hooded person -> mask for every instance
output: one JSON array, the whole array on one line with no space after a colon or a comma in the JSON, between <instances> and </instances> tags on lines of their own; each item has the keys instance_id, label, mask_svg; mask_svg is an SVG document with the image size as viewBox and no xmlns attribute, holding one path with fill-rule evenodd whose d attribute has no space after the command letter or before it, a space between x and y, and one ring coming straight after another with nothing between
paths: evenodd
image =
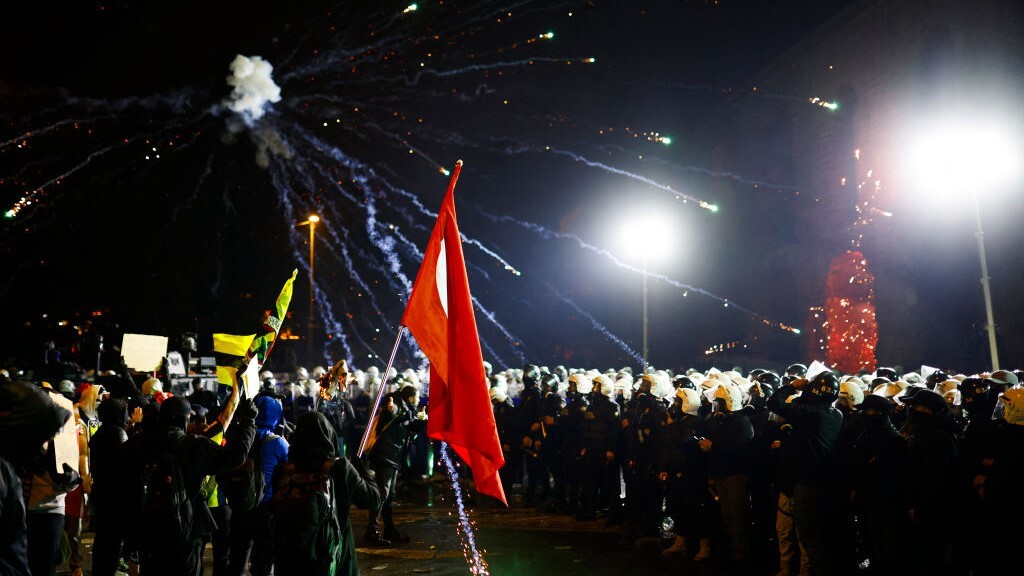
<instances>
[{"instance_id":1,"label":"hooded person","mask_svg":"<svg viewBox=\"0 0 1024 576\"><path fill-rule=\"evenodd\" d=\"M0 436L8 440L0 444L0 530L4 535L0 547L0 574L30 574L26 507L21 479L17 470L24 469L37 462L44 453L44 444L51 440L72 416L70 412L61 408L50 399L47 393L28 382L3 379L0 383Z\"/></svg>"},{"instance_id":2,"label":"hooded person","mask_svg":"<svg viewBox=\"0 0 1024 576\"><path fill-rule=\"evenodd\" d=\"M125 528L122 520L125 510L120 494L124 492L123 479L118 476L119 449L128 439L127 431L130 421L126 402L119 398L110 398L101 403L97 409L100 426L89 442L91 460L90 469L93 479L91 502L93 506L93 525L95 530L92 573L97 576L114 576L117 570L125 537Z\"/></svg>"},{"instance_id":3,"label":"hooded person","mask_svg":"<svg viewBox=\"0 0 1024 576\"><path fill-rule=\"evenodd\" d=\"M146 486L141 480L146 477L145 471L152 462L172 460L180 480L174 483L181 486L192 513L191 527L184 533L163 533L157 535L145 529L147 518L138 510L133 510L125 526L130 541L142 553L141 576L198 574L202 564L202 543L214 527L212 516L201 491L205 477L234 470L243 463L255 434L256 408L252 401L242 401L234 411L224 433L225 441L223 445L213 442L208 437L185 433L192 411L190 403L182 397L170 397L162 403L153 426L132 437L121 447L118 472L129 484L124 495L133 502L144 503Z\"/></svg>"},{"instance_id":4,"label":"hooded person","mask_svg":"<svg viewBox=\"0 0 1024 576\"><path fill-rule=\"evenodd\" d=\"M263 497L254 509L247 510L243 507L233 505L229 531L230 551L228 567L228 575L244 576L251 565L251 575L256 576L268 576L273 573L273 515L270 502L273 495L273 474L275 469L287 461L290 446L285 439L275 433L283 418L283 407L280 400L270 395L257 396L255 402L258 412L256 419L256 436L248 454L254 461L256 468L255 472L263 475L264 487Z\"/></svg>"},{"instance_id":5,"label":"hooded person","mask_svg":"<svg viewBox=\"0 0 1024 576\"><path fill-rule=\"evenodd\" d=\"M276 546L274 553L274 573L278 576L358 576L359 572L354 542L354 535L350 519L350 509L353 504L364 509L373 509L380 505L380 493L362 466L358 467L339 454L334 428L323 414L312 412L301 415L291 439L288 455L288 462L275 471L272 484L279 491L287 489L286 482L288 478L298 474L312 474L328 469L334 505L333 513L340 529L341 543L336 552L336 565L333 574L315 572L290 554L302 546ZM274 526L275 540L280 543L282 534L299 533L303 527L286 525L279 520ZM285 507L288 501L280 498L274 501Z\"/></svg>"}]
</instances>

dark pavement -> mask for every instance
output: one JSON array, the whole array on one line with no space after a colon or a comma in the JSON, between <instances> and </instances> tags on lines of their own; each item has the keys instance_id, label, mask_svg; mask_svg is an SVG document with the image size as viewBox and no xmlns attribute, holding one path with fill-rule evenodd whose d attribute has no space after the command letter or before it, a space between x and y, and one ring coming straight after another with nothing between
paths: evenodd
<instances>
[{"instance_id":1,"label":"dark pavement","mask_svg":"<svg viewBox=\"0 0 1024 576\"><path fill-rule=\"evenodd\" d=\"M663 544L654 538L637 540L622 526L607 527L604 520L578 521L569 515L550 513L520 507L521 497L514 493L510 498L514 506L507 510L489 498L472 495L464 491L465 498L477 503L469 506L478 547L483 550L490 573L496 576L511 576L584 574L588 576L705 575L730 574L727 551L720 550L709 560L694 563L691 556L664 557L660 552ZM399 502L395 510L396 525L411 538L408 543L388 548L373 548L361 546L366 523L366 511L353 508L351 518L357 540L359 565L362 574L429 574L439 576L472 574L464 555L458 528L458 516L450 486L446 483L404 486L399 491ZM86 568L91 563L92 534L87 532L83 539ZM205 574L210 574L210 550L207 546L205 558ZM58 568L58 574L70 574L66 565Z\"/></svg>"}]
</instances>

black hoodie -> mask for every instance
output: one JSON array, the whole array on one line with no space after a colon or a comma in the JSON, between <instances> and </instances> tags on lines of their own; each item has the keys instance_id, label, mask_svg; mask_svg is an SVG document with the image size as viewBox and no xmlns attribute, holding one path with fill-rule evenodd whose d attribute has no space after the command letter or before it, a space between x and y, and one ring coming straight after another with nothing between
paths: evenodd
<instances>
[{"instance_id":1,"label":"black hoodie","mask_svg":"<svg viewBox=\"0 0 1024 576\"><path fill-rule=\"evenodd\" d=\"M335 576L358 576L353 530L349 518L349 510L352 504L365 509L374 509L380 505L380 495L375 483L366 480L349 460L338 455L335 429L325 416L317 412L309 412L300 416L291 439L288 458L298 472L314 472L320 469L327 459L338 458L331 471L334 489L335 513L342 531L342 545ZM275 484L279 483L280 469L275 474Z\"/></svg>"}]
</instances>

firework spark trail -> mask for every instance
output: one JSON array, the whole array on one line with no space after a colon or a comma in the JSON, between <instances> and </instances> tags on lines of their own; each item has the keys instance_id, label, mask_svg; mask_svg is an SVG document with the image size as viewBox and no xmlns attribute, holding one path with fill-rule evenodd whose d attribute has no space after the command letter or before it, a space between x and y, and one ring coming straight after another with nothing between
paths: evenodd
<instances>
[{"instance_id":1,"label":"firework spark trail","mask_svg":"<svg viewBox=\"0 0 1024 576\"><path fill-rule=\"evenodd\" d=\"M598 331L611 341L617 345L639 363L643 361L641 354L634 350L624 341L611 332L608 328L570 299L564 295L553 286L549 284L545 284L556 296L582 316L591 322L593 328Z\"/></svg>"},{"instance_id":2,"label":"firework spark trail","mask_svg":"<svg viewBox=\"0 0 1024 576\"><path fill-rule=\"evenodd\" d=\"M476 309L480 311L493 325L500 330L512 347L513 352L520 361L524 363L526 356L526 352L519 338L510 333L502 324L497 321L495 313L484 307L474 295L472 300Z\"/></svg>"},{"instance_id":3,"label":"firework spark trail","mask_svg":"<svg viewBox=\"0 0 1024 576\"><path fill-rule=\"evenodd\" d=\"M666 191L681 199L697 203L700 207L715 213L718 209L716 205L686 194L674 189L670 186L661 183L647 177L599 162L591 160L573 152L566 150L551 148L549 152L559 155L569 157L588 166L600 169L606 172L622 176L639 181L661 190ZM518 151L513 150L509 153L514 153Z\"/></svg>"},{"instance_id":4,"label":"firework spark trail","mask_svg":"<svg viewBox=\"0 0 1024 576\"><path fill-rule=\"evenodd\" d=\"M88 166L94 160L105 155L112 150L120 146L117 145L111 145L95 151L91 153L81 162L62 174L55 177L25 193L6 213L8 217L14 217L23 209L31 205L51 186L56 184ZM137 140L142 137L138 137L132 140Z\"/></svg>"},{"instance_id":5,"label":"firework spark trail","mask_svg":"<svg viewBox=\"0 0 1024 576\"><path fill-rule=\"evenodd\" d=\"M381 309L372 290L358 272L356 265L352 259L348 249L349 231L343 228L341 237L334 226L324 226L331 239L327 243L329 251L342 265L353 281L369 299L372 309L377 315L381 315ZM342 221L342 216L338 214L334 205L329 205L334 221Z\"/></svg>"},{"instance_id":6,"label":"firework spark trail","mask_svg":"<svg viewBox=\"0 0 1024 576\"><path fill-rule=\"evenodd\" d=\"M517 276L521 276L523 273L514 267L497 254L485 246L478 240L471 238L460 232L460 237L464 243L468 243L477 247L486 254L499 262L504 268L506 270Z\"/></svg>"},{"instance_id":7,"label":"firework spark trail","mask_svg":"<svg viewBox=\"0 0 1024 576\"><path fill-rule=\"evenodd\" d=\"M483 556L484 551L479 549L476 544L474 530L463 500L462 489L459 483L459 475L450 456L447 443L442 442L439 449L450 479L456 503L459 520L458 524L464 556L470 568L470 573L478 576L489 575L488 566Z\"/></svg>"},{"instance_id":8,"label":"firework spark trail","mask_svg":"<svg viewBox=\"0 0 1024 576\"><path fill-rule=\"evenodd\" d=\"M517 276L521 276L522 272L517 269L504 259L477 239L469 237L465 234L460 232L460 236L463 242L475 246L487 255L499 262L504 269ZM427 209L416 196L398 187L391 184L385 180L381 179L387 188L410 200L421 214L432 220L437 218L438 214ZM366 124L376 128L383 134L402 143L403 147L410 149L441 170L446 177L450 173L444 166L421 152L397 135L388 132L376 124ZM403 211L399 210L410 223L416 221Z\"/></svg>"},{"instance_id":9,"label":"firework spark trail","mask_svg":"<svg viewBox=\"0 0 1024 576\"><path fill-rule=\"evenodd\" d=\"M348 336L341 323L336 320L331 302L324 291L317 282L314 288L315 300L317 304L317 309L321 310L321 318L324 325L325 335L333 335L335 338L326 338L322 344L323 349L322 353L329 363L331 362L331 353L330 348L335 340L340 342L343 352L344 357L348 363L353 363L353 354L348 341ZM298 252L295 257L299 257Z\"/></svg>"},{"instance_id":10,"label":"firework spark trail","mask_svg":"<svg viewBox=\"0 0 1024 576\"><path fill-rule=\"evenodd\" d=\"M516 219L510 216L495 216L477 207L479 213L494 222L510 223L533 231L547 239L558 239L575 241L580 247L605 257L618 267L662 281L674 287L698 293L717 301L727 307L733 308L755 318L762 323L768 326L781 329L792 333L799 334L799 330L784 323L771 320L765 316L727 299L700 288L689 285L661 274L644 270L623 262L607 250L588 243L576 235L553 231L536 224Z\"/></svg>"},{"instance_id":11,"label":"firework spark trail","mask_svg":"<svg viewBox=\"0 0 1024 576\"><path fill-rule=\"evenodd\" d=\"M368 296L371 302L372 310L377 316L381 316L380 310L372 293L362 278L355 269L354 264L348 252L346 244L341 242L334 243L324 240L324 250L338 262L348 273L353 282L363 290L352 297L358 298L364 296ZM353 315L345 314L346 322L350 329L349 333L367 350L373 352L373 346L361 335L361 331L356 328ZM339 293L338 297L342 300L342 305L346 304L345 298ZM368 323L373 324L378 323L373 318Z\"/></svg>"},{"instance_id":12,"label":"firework spark trail","mask_svg":"<svg viewBox=\"0 0 1024 576\"><path fill-rule=\"evenodd\" d=\"M595 63L596 59L592 57L533 57L527 59L481 64L476 64L454 69L445 70L425 69L418 72L413 79L409 80L407 76L403 77L407 86L417 85L423 76L447 77L465 74L473 72L497 69L507 69L532 65L536 63L589 64Z\"/></svg>"},{"instance_id":13,"label":"firework spark trail","mask_svg":"<svg viewBox=\"0 0 1024 576\"><path fill-rule=\"evenodd\" d=\"M4 150L8 146L43 136L60 128L70 124L78 125L91 123L100 119L98 118L84 118L80 119L77 118L73 119L65 119L43 127L31 130L5 141L0 142L0 151Z\"/></svg>"},{"instance_id":14,"label":"firework spark trail","mask_svg":"<svg viewBox=\"0 0 1024 576\"><path fill-rule=\"evenodd\" d=\"M493 349L485 339L481 338L480 341L482 348L487 352L489 356L493 361L499 365L508 366L507 362Z\"/></svg>"},{"instance_id":15,"label":"firework spark trail","mask_svg":"<svg viewBox=\"0 0 1024 576\"><path fill-rule=\"evenodd\" d=\"M424 35L416 36L410 31L380 38L372 43L355 48L320 50L315 61L286 74L282 77L286 82L298 77L316 75L333 71L340 66L343 70L368 64L382 64L380 54L400 51L403 46L418 46L426 42L436 42L440 39L463 34L472 29L474 25L486 22L497 16L534 3L534 0L528 0L512 5L500 5L495 8L485 6L486 2L480 2L470 8L459 12L458 24ZM377 35L396 23L404 20L403 16L415 11L407 9L401 13L391 15L381 24L373 26ZM375 76L354 81L363 84L381 82L393 82L398 80L394 77ZM328 80L328 86L353 83L347 79L340 79L332 82ZM535 9L523 12L523 14L539 10ZM294 57L294 53L285 61L289 61ZM554 7L542 7L541 9L550 9Z\"/></svg>"},{"instance_id":16,"label":"firework spark trail","mask_svg":"<svg viewBox=\"0 0 1024 576\"><path fill-rule=\"evenodd\" d=\"M535 145L514 144L509 141L497 142L498 148L485 146L477 142L471 141L453 132L439 139L440 143L463 145L513 155L519 155L531 153L547 152L570 158L589 167L600 169L605 172L621 176L642 182L653 187L670 193L677 198L686 201L691 201L711 212L718 212L717 205L686 194L669 186L639 174L592 160L569 150L559 149L548 146L543 147Z\"/></svg>"},{"instance_id":17,"label":"firework spark trail","mask_svg":"<svg viewBox=\"0 0 1024 576\"><path fill-rule=\"evenodd\" d=\"M663 159L656 156L645 156L644 160L660 164L684 172L689 172L698 173L717 178L723 178L754 186L761 188L791 191L799 190L798 186L777 183L767 182L749 178L742 175L727 171L716 171L701 167L689 165L680 165ZM615 149L624 153L635 156L638 152L614 144L610 144L605 147Z\"/></svg>"}]
</instances>

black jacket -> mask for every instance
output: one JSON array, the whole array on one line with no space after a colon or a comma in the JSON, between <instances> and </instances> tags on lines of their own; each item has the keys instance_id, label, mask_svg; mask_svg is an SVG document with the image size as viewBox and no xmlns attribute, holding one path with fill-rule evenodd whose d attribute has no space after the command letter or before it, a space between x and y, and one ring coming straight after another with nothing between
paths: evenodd
<instances>
[{"instance_id":1,"label":"black jacket","mask_svg":"<svg viewBox=\"0 0 1024 576\"><path fill-rule=\"evenodd\" d=\"M834 465L833 454L843 421L842 414L830 404L798 401L786 403L785 399L797 392L793 386L785 385L767 399L767 406L771 411L784 418L793 429L784 441L786 445L786 460L780 464L791 467L793 481L797 484L820 485L831 479Z\"/></svg>"}]
</instances>

